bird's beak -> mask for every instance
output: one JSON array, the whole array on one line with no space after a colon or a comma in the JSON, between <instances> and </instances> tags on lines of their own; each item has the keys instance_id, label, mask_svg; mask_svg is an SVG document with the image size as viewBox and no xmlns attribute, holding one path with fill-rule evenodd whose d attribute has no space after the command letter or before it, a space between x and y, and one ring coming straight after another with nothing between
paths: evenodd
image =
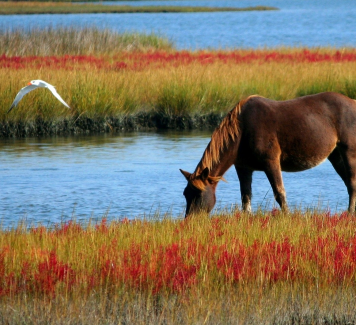
<instances>
[{"instance_id":1,"label":"bird's beak","mask_svg":"<svg viewBox=\"0 0 356 325\"><path fill-rule=\"evenodd\" d=\"M32 85L31 81L30 83L29 81L27 85Z\"/></svg>"}]
</instances>

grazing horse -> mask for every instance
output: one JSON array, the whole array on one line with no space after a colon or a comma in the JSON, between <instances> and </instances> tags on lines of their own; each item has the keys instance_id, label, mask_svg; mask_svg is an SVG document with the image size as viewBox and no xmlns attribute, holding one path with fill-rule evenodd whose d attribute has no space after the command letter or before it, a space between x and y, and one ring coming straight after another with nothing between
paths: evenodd
<instances>
[{"instance_id":1,"label":"grazing horse","mask_svg":"<svg viewBox=\"0 0 356 325\"><path fill-rule=\"evenodd\" d=\"M215 192L218 183L229 168L234 165L239 179L241 192L242 208L246 211L251 211L251 192L252 175L255 170L265 172L273 191L275 198L283 211L288 211L285 191L281 171L292 172L302 171L314 167L328 159L347 187L349 198L348 212L354 213L356 200L356 101L337 93L325 92L314 95L310 95L286 101L277 101L254 95L242 100L227 115L212 135L211 140L193 174L180 170L188 182L183 194L187 200L186 216L201 211L209 213L214 207L216 200Z\"/></svg>"}]
</instances>

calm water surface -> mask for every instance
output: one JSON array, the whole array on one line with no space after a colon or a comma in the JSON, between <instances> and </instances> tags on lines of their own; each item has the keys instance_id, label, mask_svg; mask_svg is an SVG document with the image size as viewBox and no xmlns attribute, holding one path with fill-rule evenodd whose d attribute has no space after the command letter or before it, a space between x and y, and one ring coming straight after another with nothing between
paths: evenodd
<instances>
[{"instance_id":1,"label":"calm water surface","mask_svg":"<svg viewBox=\"0 0 356 325\"><path fill-rule=\"evenodd\" d=\"M205 1L194 0L186 1L126 1L114 3L135 5L171 5L243 7L261 5L277 7L281 10L275 11L196 13L106 14L31 15L0 16L0 29L23 27L24 28L54 26L94 26L109 28L122 32L127 31L144 32L148 33L153 32L161 34L174 41L178 49L225 48L233 48L242 47L249 48L287 46L331 46L336 47L355 46L356 32L355 24L356 18L356 0L231 0L221 1L217 0ZM109 5L113 3L105 3Z\"/></svg>"},{"instance_id":2,"label":"calm water surface","mask_svg":"<svg viewBox=\"0 0 356 325\"><path fill-rule=\"evenodd\" d=\"M31 223L41 223L45 225L75 218L79 220L99 219L107 213L108 218L129 218L153 216L157 212L171 214L175 217L182 217L185 206L185 200L182 194L186 181L179 171L179 167L192 172L199 161L210 139L210 132L173 132L168 133L135 133L113 136L108 135L96 136L37 139L0 140L0 181L1 185L0 200L0 217L4 226L11 226L24 219ZM329 208L333 211L341 211L347 207L347 195L345 187L328 162L311 170L299 173L285 173L284 178L288 200L292 207L303 208L312 207ZM240 205L239 183L233 167L225 175L228 183L220 182L217 190L217 209L228 208L235 204ZM275 204L269 184L264 174L256 171L253 183L253 208L272 208Z\"/></svg>"},{"instance_id":3,"label":"calm water surface","mask_svg":"<svg viewBox=\"0 0 356 325\"><path fill-rule=\"evenodd\" d=\"M0 218L4 225L11 225L25 218L29 222L46 224L74 218L81 220L100 218L107 213L109 218L149 216L158 211L162 214L167 212L176 217L182 217L185 205L182 193L186 183L178 168L193 172L209 140L210 132L186 133L137 133L115 136L76 137L62 138L10 140L0 139ZM28 15L0 16L0 29L58 26L95 26L109 28L119 31L154 32L163 34L175 42L179 49L294 46L355 46L356 34L356 0L263 0L211 1L148 1L126 2L131 5L175 5L230 6L241 7L263 5L279 7L280 11L259 12L164 14L108 14ZM346 209L348 200L345 187L328 162L306 172L284 174L284 180L290 205L294 207L318 207L339 211ZM218 208L227 207L240 202L239 182L232 167L226 174L227 183L220 182L217 192ZM272 192L264 174L255 172L253 184L253 207L271 208L275 205Z\"/></svg>"}]
</instances>

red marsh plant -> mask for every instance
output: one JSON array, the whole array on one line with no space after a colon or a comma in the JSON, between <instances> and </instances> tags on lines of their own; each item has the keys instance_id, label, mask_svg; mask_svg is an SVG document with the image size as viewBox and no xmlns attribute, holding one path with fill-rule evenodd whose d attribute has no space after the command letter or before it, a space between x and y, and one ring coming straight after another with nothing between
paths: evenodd
<instances>
[{"instance_id":1,"label":"red marsh plant","mask_svg":"<svg viewBox=\"0 0 356 325\"><path fill-rule=\"evenodd\" d=\"M298 213L287 215L273 212L252 216L241 214L208 218L204 216L193 221L169 220L148 222L139 220L121 222L104 220L94 226L82 226L74 222L65 223L52 229L37 227L27 230L1 230L0 235L0 297L11 297L23 295L53 297L57 295L73 296L80 292L88 294L92 292L115 292L124 289L129 292L141 292L150 295L173 294L180 295L186 292L207 291L219 288L231 288L235 286L262 287L285 283L292 285L318 286L319 290L332 287L336 290L355 285L356 277L356 235L354 231L356 224L354 217L344 214L319 214L305 215Z\"/></svg>"},{"instance_id":2,"label":"red marsh plant","mask_svg":"<svg viewBox=\"0 0 356 325\"><path fill-rule=\"evenodd\" d=\"M218 52L214 51L199 51L195 52L181 51L177 52L167 51L129 52L123 52L110 56L76 55L50 56L8 56L3 53L0 57L0 68L7 68L15 69L38 68L67 69L78 68L88 66L98 69L108 69L119 70L123 69L140 70L150 67L164 68L168 66L178 67L197 63L203 65L208 65L218 63L233 64L237 64L258 62L262 63L269 62L284 63L282 62L299 63L312 63L329 62L333 63L352 62L356 62L356 51L352 49L342 51L338 50L327 50L292 49L288 51L282 50L250 50L222 51Z\"/></svg>"}]
</instances>

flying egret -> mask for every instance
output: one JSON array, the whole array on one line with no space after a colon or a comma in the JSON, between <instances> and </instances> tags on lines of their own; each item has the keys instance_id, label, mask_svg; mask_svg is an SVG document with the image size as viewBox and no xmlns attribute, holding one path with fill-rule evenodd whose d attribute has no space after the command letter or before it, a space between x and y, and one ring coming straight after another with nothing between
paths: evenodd
<instances>
[{"instance_id":1,"label":"flying egret","mask_svg":"<svg viewBox=\"0 0 356 325\"><path fill-rule=\"evenodd\" d=\"M7 112L8 114L12 109L12 108L17 106L18 102L22 99L24 95L35 89L40 87L49 89L56 98L63 104L67 107L70 108L69 106L61 97L57 92L54 86L42 80L32 80L32 81L28 83L28 85L24 87L19 91L14 100L11 106Z\"/></svg>"}]
</instances>

